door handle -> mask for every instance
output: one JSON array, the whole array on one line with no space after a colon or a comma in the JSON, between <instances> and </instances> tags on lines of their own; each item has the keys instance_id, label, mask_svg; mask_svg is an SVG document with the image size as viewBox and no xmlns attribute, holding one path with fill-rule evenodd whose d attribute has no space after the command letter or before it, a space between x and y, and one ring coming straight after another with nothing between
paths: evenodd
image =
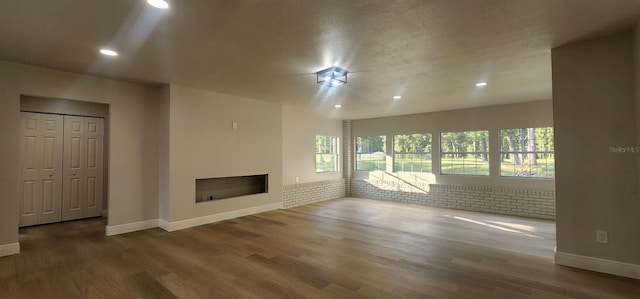
<instances>
[{"instance_id":1,"label":"door handle","mask_svg":"<svg viewBox=\"0 0 640 299\"><path fill-rule=\"evenodd\" d=\"M49 177L52 177L53 175L53 173L49 173Z\"/></svg>"},{"instance_id":2,"label":"door handle","mask_svg":"<svg viewBox=\"0 0 640 299\"><path fill-rule=\"evenodd\" d=\"M75 176L76 174L76 172L73 172L72 175Z\"/></svg>"}]
</instances>

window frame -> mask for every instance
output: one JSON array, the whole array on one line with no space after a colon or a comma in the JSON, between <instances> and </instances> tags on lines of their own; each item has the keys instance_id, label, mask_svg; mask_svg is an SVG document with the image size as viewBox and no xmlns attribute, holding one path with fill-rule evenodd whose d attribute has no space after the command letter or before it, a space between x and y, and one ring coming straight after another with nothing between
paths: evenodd
<instances>
[{"instance_id":1,"label":"window frame","mask_svg":"<svg viewBox=\"0 0 640 299\"><path fill-rule=\"evenodd\" d=\"M387 160L387 135L368 135L366 136L354 136L354 144L353 148L354 154L354 160L353 166L355 171L369 172L374 171L386 171L387 165L386 166ZM357 138L367 138L371 137L382 137L382 148L383 158L382 163L376 163L376 165L381 165L385 167L381 169L359 169L358 167L360 159L359 155L366 154L374 154L378 152L373 152L359 153L358 150L359 143Z\"/></svg>"},{"instance_id":2,"label":"window frame","mask_svg":"<svg viewBox=\"0 0 640 299\"><path fill-rule=\"evenodd\" d=\"M411 133L409 134L396 134L392 135L393 146L392 159L392 167L394 173L400 172L411 173L418 173L433 174L433 137L431 133ZM430 151L420 152L416 152L396 153L396 137L401 136L411 136L413 135L419 135L428 136L429 142ZM429 171L413 171L413 169L409 171L405 170L401 170L396 167L397 155L426 155L430 158L426 159L419 159L421 165L424 161L428 161L429 167Z\"/></svg>"},{"instance_id":3,"label":"window frame","mask_svg":"<svg viewBox=\"0 0 640 299\"><path fill-rule=\"evenodd\" d=\"M315 173L332 173L340 171L339 152L340 152L339 147L339 137L330 135L316 135L315 156L314 154ZM329 170L325 171L318 167L318 155L328 155L333 156L334 161L333 166L333 170ZM332 144L331 148L334 150L332 152L328 152L322 153L324 152L319 151L318 145L319 145L318 141L318 137L331 138Z\"/></svg>"},{"instance_id":4,"label":"window frame","mask_svg":"<svg viewBox=\"0 0 640 299\"><path fill-rule=\"evenodd\" d=\"M509 128L500 129L498 133L500 137L501 144L500 145L500 159L499 161L500 177L505 178L530 179L555 179L555 151L553 139L554 139L554 130L553 126L546 126L542 127ZM551 138L552 142L551 144L552 150L537 150L538 144L534 144L536 149L532 151L528 150L510 151L512 150L503 151L504 140L503 140L503 131L512 130L528 130L531 129L549 129L552 135ZM536 154L536 160L539 159L537 154L550 155L552 161L553 169L551 172L553 176L541 176L529 175L523 174L524 170L521 170L521 175L516 174L512 175L503 175L503 160L502 158L504 154L509 155L519 154L522 155L523 159L520 166L523 168L528 165L530 173L532 170L530 162L525 165L524 160L525 155L528 162L529 158L529 154ZM549 172L549 163L545 163L544 170L545 174Z\"/></svg>"},{"instance_id":5,"label":"window frame","mask_svg":"<svg viewBox=\"0 0 640 299\"><path fill-rule=\"evenodd\" d=\"M474 130L452 131L440 132L440 138L439 142L440 150L439 156L440 156L439 174L446 176L462 176L485 177L491 177L490 140L490 134L491 130L485 129L487 130ZM485 141L486 151L458 151L452 152L443 150L443 135L447 134L456 133L475 133L477 132L482 132L486 133ZM481 156L484 154L487 160L486 162L487 168L487 172L485 175L484 173L478 174L477 167L479 164L477 162L473 163L476 169L476 174L464 173L445 173L443 166L446 155L457 155L455 154L473 155L477 155ZM463 171L464 169L464 158L463 160Z\"/></svg>"}]
</instances>

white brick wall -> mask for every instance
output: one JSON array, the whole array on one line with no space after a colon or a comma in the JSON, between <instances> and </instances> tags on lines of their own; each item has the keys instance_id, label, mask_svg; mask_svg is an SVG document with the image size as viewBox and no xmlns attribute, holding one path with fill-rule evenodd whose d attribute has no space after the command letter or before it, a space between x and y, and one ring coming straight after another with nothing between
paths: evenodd
<instances>
[{"instance_id":1,"label":"white brick wall","mask_svg":"<svg viewBox=\"0 0 640 299\"><path fill-rule=\"evenodd\" d=\"M343 175L346 180L346 186L350 186L350 182L352 177L353 171L353 157L354 159L353 150L353 142L351 132L351 120L343 120L343 170ZM346 187L345 194L346 196L350 196L351 189Z\"/></svg>"},{"instance_id":2,"label":"white brick wall","mask_svg":"<svg viewBox=\"0 0 640 299\"><path fill-rule=\"evenodd\" d=\"M550 190L539 190L493 187L431 184L408 184L403 182L355 179L351 179L351 196L393 201L404 202L428 206L495 213L547 219L555 219L555 192Z\"/></svg>"},{"instance_id":3,"label":"white brick wall","mask_svg":"<svg viewBox=\"0 0 640 299\"><path fill-rule=\"evenodd\" d=\"M345 197L346 185L344 179L339 179L333 180L287 185L283 186L283 208L289 208L309 204L320 201Z\"/></svg>"}]
</instances>

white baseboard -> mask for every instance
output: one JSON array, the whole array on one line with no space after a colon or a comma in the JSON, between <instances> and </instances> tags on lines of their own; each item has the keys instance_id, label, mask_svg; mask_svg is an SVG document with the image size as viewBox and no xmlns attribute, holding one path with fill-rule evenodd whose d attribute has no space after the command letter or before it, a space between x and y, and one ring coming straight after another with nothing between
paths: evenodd
<instances>
[{"instance_id":1,"label":"white baseboard","mask_svg":"<svg viewBox=\"0 0 640 299\"><path fill-rule=\"evenodd\" d=\"M0 245L0 257L12 255L21 253L20 252L20 247L19 243L11 243L13 244L8 244Z\"/></svg>"},{"instance_id":2,"label":"white baseboard","mask_svg":"<svg viewBox=\"0 0 640 299\"><path fill-rule=\"evenodd\" d=\"M637 279L640 279L640 265L627 263L604 259L567 253L555 251L555 263L561 265L584 269L599 272Z\"/></svg>"},{"instance_id":3,"label":"white baseboard","mask_svg":"<svg viewBox=\"0 0 640 299\"><path fill-rule=\"evenodd\" d=\"M171 232L170 227L170 223L167 221L163 219L159 219L159 227L164 230L170 232Z\"/></svg>"},{"instance_id":4,"label":"white baseboard","mask_svg":"<svg viewBox=\"0 0 640 299\"><path fill-rule=\"evenodd\" d=\"M171 222L161 219L159 221L159 226L163 229L170 232L187 228L207 224L230 219L245 216L282 208L282 202L269 204L237 210L216 214L195 218Z\"/></svg>"},{"instance_id":5,"label":"white baseboard","mask_svg":"<svg viewBox=\"0 0 640 299\"><path fill-rule=\"evenodd\" d=\"M108 218L108 210L102 210L101 215L102 218Z\"/></svg>"},{"instance_id":6,"label":"white baseboard","mask_svg":"<svg viewBox=\"0 0 640 299\"><path fill-rule=\"evenodd\" d=\"M160 220L156 219L149 220L112 226L106 226L105 232L107 236L111 236L121 234L138 231L158 227L159 225L159 221Z\"/></svg>"}]
</instances>

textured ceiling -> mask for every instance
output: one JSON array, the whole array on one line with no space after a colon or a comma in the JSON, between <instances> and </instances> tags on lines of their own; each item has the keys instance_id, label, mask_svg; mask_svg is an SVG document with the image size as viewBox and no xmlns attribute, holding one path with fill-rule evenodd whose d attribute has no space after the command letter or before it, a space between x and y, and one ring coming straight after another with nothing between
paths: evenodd
<instances>
[{"instance_id":1,"label":"textured ceiling","mask_svg":"<svg viewBox=\"0 0 640 299\"><path fill-rule=\"evenodd\" d=\"M0 0L0 59L33 65L127 80L154 83L173 83L196 88L313 109L329 117L351 119L454 109L547 99L551 99L551 48L577 40L628 29L640 20L640 0L489 0L385 1L369 0L174 0L169 11L154 9L143 0ZM316 85L314 72L336 64L350 71L347 85L332 88ZM104 57L97 53L101 46L110 46L121 52L118 58ZM490 82L486 88L475 88L477 81ZM393 95L401 95L403 100L392 100ZM343 109L334 109L333 104L343 104Z\"/></svg>"}]
</instances>

